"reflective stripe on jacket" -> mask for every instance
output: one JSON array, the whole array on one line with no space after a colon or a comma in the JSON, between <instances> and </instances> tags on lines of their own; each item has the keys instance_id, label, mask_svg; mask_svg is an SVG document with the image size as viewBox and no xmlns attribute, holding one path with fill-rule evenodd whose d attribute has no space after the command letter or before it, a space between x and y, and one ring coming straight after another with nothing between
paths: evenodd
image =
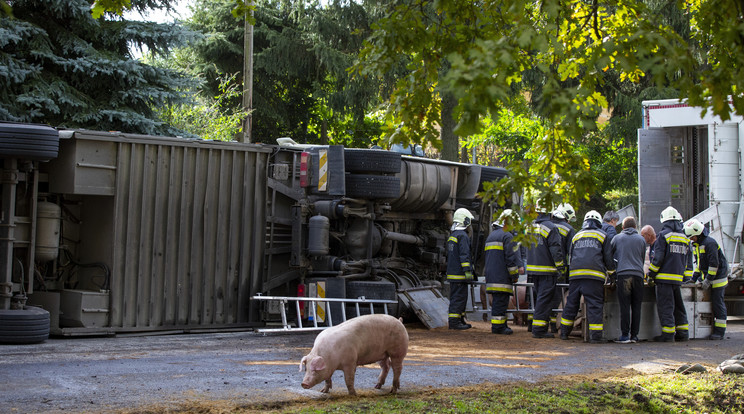
<instances>
[{"instance_id":1,"label":"reflective stripe on jacket","mask_svg":"<svg viewBox=\"0 0 744 414\"><path fill-rule=\"evenodd\" d=\"M611 250L610 241L605 232L600 229L597 220L587 220L581 230L577 232L572 241L569 259L569 281L574 280L585 279L605 281L608 272L612 272L615 267L614 261Z\"/></svg>"},{"instance_id":2,"label":"reflective stripe on jacket","mask_svg":"<svg viewBox=\"0 0 744 414\"><path fill-rule=\"evenodd\" d=\"M536 237L536 244L529 246L527 254L527 273L534 275L552 275L556 276L557 268L565 265L564 259L565 259L561 245L561 239L559 231L556 225L550 221L550 216L547 214L541 214L532 224L529 229L530 233Z\"/></svg>"},{"instance_id":3,"label":"reflective stripe on jacket","mask_svg":"<svg viewBox=\"0 0 744 414\"><path fill-rule=\"evenodd\" d=\"M697 264L697 268L710 283L713 288L725 287L728 283L728 273L729 269L727 260L716 240L709 236L707 228L698 237L697 242L693 242L693 253L695 256Z\"/></svg>"},{"instance_id":4,"label":"reflective stripe on jacket","mask_svg":"<svg viewBox=\"0 0 744 414\"><path fill-rule=\"evenodd\" d=\"M501 292L512 293L512 283L516 282L518 275L518 268L524 266L519 253L519 245L513 241L513 236L511 233L504 231L502 227L496 226L492 232L491 232L486 240L485 249L485 264L486 292Z\"/></svg>"},{"instance_id":5,"label":"reflective stripe on jacket","mask_svg":"<svg viewBox=\"0 0 744 414\"><path fill-rule=\"evenodd\" d=\"M690 241L682 232L682 225L681 221L675 220L670 220L663 223L663 227L656 240L653 247L654 254L649 269L649 273L655 277L656 283L681 284L685 275L692 276Z\"/></svg>"},{"instance_id":6,"label":"reflective stripe on jacket","mask_svg":"<svg viewBox=\"0 0 744 414\"><path fill-rule=\"evenodd\" d=\"M470 239L465 230L454 230L451 234L447 241L447 280L467 280L465 272L472 272L472 268L470 254Z\"/></svg>"}]
</instances>

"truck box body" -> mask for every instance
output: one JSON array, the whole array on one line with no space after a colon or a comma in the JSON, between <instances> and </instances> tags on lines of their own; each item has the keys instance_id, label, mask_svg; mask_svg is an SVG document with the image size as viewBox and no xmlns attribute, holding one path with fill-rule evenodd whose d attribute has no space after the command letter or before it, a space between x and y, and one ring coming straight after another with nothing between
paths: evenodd
<instances>
[{"instance_id":1,"label":"truck box body","mask_svg":"<svg viewBox=\"0 0 744 414\"><path fill-rule=\"evenodd\" d=\"M744 162L744 129L742 116L733 114L731 120L723 121L708 110L704 115L702 108L690 106L675 99L665 100L643 101L643 125L638 131L638 170L640 225L650 224L659 232L661 225L659 218L661 211L670 205L676 208L685 220L695 217L708 226L712 236L717 240L730 264L735 280L727 289L726 301L730 315L744 315L741 290L741 238L744 225L743 180L742 169Z\"/></svg>"}]
</instances>

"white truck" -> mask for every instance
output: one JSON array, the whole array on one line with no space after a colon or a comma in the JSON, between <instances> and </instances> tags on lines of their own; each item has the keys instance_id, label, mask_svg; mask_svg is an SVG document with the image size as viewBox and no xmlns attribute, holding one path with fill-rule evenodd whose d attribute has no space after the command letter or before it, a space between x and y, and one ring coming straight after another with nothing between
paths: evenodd
<instances>
[{"instance_id":1,"label":"white truck","mask_svg":"<svg viewBox=\"0 0 744 414\"><path fill-rule=\"evenodd\" d=\"M708 226L713 237L718 241L728 260L732 271L726 293L726 303L729 315L744 316L744 284L741 265L741 246L744 227L744 137L743 117L732 113L732 118L724 122L709 111L702 115L703 108L690 106L675 99L642 101L643 125L638 131L638 158L639 218L642 225L649 224L660 230L659 214L664 208L670 205L675 207L685 219L695 217Z\"/></svg>"}]
</instances>

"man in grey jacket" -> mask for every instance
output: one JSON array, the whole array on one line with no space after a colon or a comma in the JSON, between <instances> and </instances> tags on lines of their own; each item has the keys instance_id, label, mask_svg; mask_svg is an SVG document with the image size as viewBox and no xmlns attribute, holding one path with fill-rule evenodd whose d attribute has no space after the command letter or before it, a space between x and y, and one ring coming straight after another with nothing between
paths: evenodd
<instances>
[{"instance_id":1,"label":"man in grey jacket","mask_svg":"<svg viewBox=\"0 0 744 414\"><path fill-rule=\"evenodd\" d=\"M614 342L621 343L634 343L638 341L644 285L644 264L646 253L646 241L638 232L636 228L636 220L632 217L626 217L622 224L623 230L611 240L612 253L616 263L617 285L617 297L620 309L621 323L621 336Z\"/></svg>"}]
</instances>

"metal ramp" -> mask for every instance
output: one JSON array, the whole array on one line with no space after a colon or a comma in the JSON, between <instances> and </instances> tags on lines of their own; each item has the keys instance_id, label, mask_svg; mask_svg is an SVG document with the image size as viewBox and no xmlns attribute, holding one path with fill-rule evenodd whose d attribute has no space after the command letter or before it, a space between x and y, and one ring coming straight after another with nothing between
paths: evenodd
<instances>
[{"instance_id":1,"label":"metal ramp","mask_svg":"<svg viewBox=\"0 0 744 414\"><path fill-rule=\"evenodd\" d=\"M421 287L417 288L411 288L398 291L398 297L402 304L410 308L427 328L432 329L448 326L448 314L449 300L443 297L440 291L432 287Z\"/></svg>"},{"instance_id":2,"label":"metal ramp","mask_svg":"<svg viewBox=\"0 0 744 414\"><path fill-rule=\"evenodd\" d=\"M347 320L346 308L345 304L355 304L355 316L360 316L362 311L362 307L369 307L369 313L375 314L374 305L382 305L385 314L389 314L388 305L395 305L399 302L392 300L368 299L362 297L355 299L311 297L294 297L272 296L263 296L259 294L250 298L253 300L262 301L273 301L278 302L281 318L281 327L277 328L259 328L254 331L261 333L296 332L319 331L341 323ZM332 306L325 306L323 320L319 324L318 303L330 304L332 302L342 302L341 315L334 316L331 310ZM312 316L312 326L304 326L301 316L301 303L310 303L309 309ZM289 321L287 314L287 308L290 303L294 303L295 313L298 317L293 321Z\"/></svg>"}]
</instances>

